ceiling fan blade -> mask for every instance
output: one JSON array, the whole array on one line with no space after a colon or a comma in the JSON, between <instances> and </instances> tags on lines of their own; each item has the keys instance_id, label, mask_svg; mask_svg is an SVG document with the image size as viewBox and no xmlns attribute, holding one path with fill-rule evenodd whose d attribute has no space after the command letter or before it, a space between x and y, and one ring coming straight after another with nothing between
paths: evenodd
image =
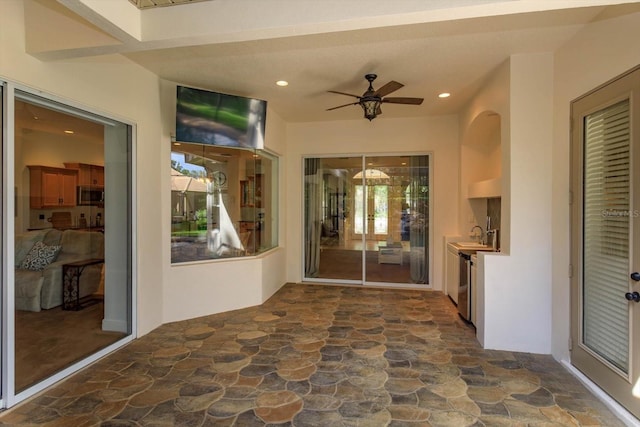
<instances>
[{"instance_id":1,"label":"ceiling fan blade","mask_svg":"<svg viewBox=\"0 0 640 427\"><path fill-rule=\"evenodd\" d=\"M403 87L404 85L398 82L394 81L391 81L386 84L377 90L374 94L374 96L378 96L383 97L386 95L391 93Z\"/></svg>"},{"instance_id":2,"label":"ceiling fan blade","mask_svg":"<svg viewBox=\"0 0 640 427\"><path fill-rule=\"evenodd\" d=\"M328 92L331 93L339 94L353 97L358 98L360 98L360 96L347 93L343 92L329 90Z\"/></svg>"},{"instance_id":3,"label":"ceiling fan blade","mask_svg":"<svg viewBox=\"0 0 640 427\"><path fill-rule=\"evenodd\" d=\"M353 102L355 103L350 103L334 107L330 108L329 108L325 111L329 111L337 109L348 106L352 105L356 105L360 103L358 102Z\"/></svg>"},{"instance_id":4,"label":"ceiling fan blade","mask_svg":"<svg viewBox=\"0 0 640 427\"><path fill-rule=\"evenodd\" d=\"M386 103L405 104L418 105L422 104L423 100L423 98L401 97L389 97L383 99L382 102Z\"/></svg>"}]
</instances>

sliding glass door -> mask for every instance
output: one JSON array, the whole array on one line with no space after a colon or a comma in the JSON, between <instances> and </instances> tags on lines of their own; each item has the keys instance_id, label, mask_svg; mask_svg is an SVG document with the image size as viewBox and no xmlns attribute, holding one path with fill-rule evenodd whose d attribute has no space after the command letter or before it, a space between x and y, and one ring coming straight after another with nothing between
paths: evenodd
<instances>
[{"instance_id":1,"label":"sliding glass door","mask_svg":"<svg viewBox=\"0 0 640 427\"><path fill-rule=\"evenodd\" d=\"M429 156L424 155L408 156L366 156L331 158L305 158L304 193L305 206L304 215L304 280L349 283L424 285L429 283Z\"/></svg>"},{"instance_id":2,"label":"sliding glass door","mask_svg":"<svg viewBox=\"0 0 640 427\"><path fill-rule=\"evenodd\" d=\"M3 213L3 297L3 406L8 407L27 398L129 341L134 333L133 312L132 182L133 138L132 126L59 102L11 85L5 106L11 113L2 125L9 136L3 145L3 190L6 209Z\"/></svg>"},{"instance_id":3,"label":"sliding glass door","mask_svg":"<svg viewBox=\"0 0 640 427\"><path fill-rule=\"evenodd\" d=\"M363 222L354 221L355 197L355 188L352 172L361 170L362 157L344 157L342 158L305 158L304 185L304 277L309 278L352 283L359 283L362 279L363 264L362 253L362 238L352 238L356 229L362 230Z\"/></svg>"}]
</instances>

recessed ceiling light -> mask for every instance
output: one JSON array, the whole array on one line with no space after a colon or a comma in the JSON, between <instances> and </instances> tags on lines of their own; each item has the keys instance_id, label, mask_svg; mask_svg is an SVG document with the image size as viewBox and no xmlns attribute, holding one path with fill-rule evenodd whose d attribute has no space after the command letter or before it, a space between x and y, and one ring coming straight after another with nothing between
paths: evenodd
<instances>
[{"instance_id":1,"label":"recessed ceiling light","mask_svg":"<svg viewBox=\"0 0 640 427\"><path fill-rule=\"evenodd\" d=\"M446 98L450 97L451 94L447 92L443 92L438 95L439 98Z\"/></svg>"},{"instance_id":2,"label":"recessed ceiling light","mask_svg":"<svg viewBox=\"0 0 640 427\"><path fill-rule=\"evenodd\" d=\"M179 146L182 144L179 142L174 142L173 145L175 146Z\"/></svg>"},{"instance_id":3,"label":"recessed ceiling light","mask_svg":"<svg viewBox=\"0 0 640 427\"><path fill-rule=\"evenodd\" d=\"M283 80L280 80L276 82L277 85L283 87L288 86L289 83L287 81Z\"/></svg>"},{"instance_id":4,"label":"recessed ceiling light","mask_svg":"<svg viewBox=\"0 0 640 427\"><path fill-rule=\"evenodd\" d=\"M72 130L65 130L64 133L69 134L74 134L74 131Z\"/></svg>"}]
</instances>

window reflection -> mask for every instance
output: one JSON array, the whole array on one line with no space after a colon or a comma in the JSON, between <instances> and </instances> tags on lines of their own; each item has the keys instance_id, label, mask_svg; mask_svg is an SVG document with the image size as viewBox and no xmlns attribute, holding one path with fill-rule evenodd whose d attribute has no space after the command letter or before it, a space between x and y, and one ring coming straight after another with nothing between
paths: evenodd
<instances>
[{"instance_id":1,"label":"window reflection","mask_svg":"<svg viewBox=\"0 0 640 427\"><path fill-rule=\"evenodd\" d=\"M277 159L263 150L253 151L199 144L175 142L172 147L171 160L171 201L172 263L211 259L248 256L263 252L277 245L275 221L276 217Z\"/></svg>"}]
</instances>

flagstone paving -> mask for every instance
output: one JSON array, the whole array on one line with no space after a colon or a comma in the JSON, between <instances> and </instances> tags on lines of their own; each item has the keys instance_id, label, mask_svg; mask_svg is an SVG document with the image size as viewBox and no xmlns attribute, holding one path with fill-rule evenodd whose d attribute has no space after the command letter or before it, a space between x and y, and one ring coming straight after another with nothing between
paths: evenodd
<instances>
[{"instance_id":1,"label":"flagstone paving","mask_svg":"<svg viewBox=\"0 0 640 427\"><path fill-rule=\"evenodd\" d=\"M483 350L476 340L473 328L461 321L449 299L439 292L287 284L263 305L164 325L75 375L0 416L1 426L295 426L611 426L624 426L611 412L550 356Z\"/></svg>"}]
</instances>

